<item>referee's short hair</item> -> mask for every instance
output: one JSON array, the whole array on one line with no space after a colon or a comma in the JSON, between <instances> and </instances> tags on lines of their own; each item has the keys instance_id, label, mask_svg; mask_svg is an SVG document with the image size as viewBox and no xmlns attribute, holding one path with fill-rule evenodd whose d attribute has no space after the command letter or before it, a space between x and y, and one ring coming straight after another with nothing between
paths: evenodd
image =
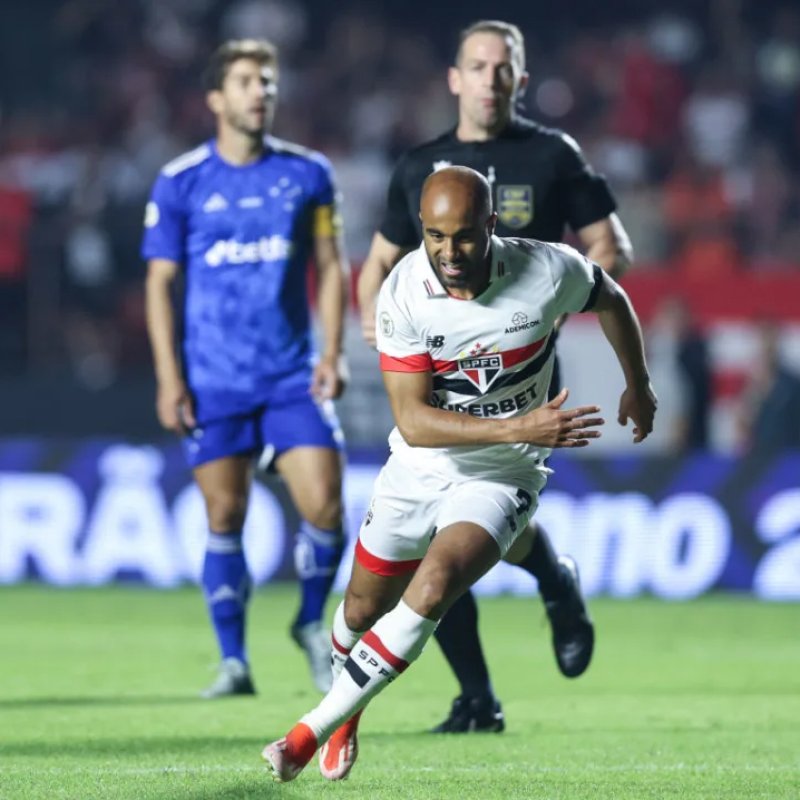
<instances>
[{"instance_id":1,"label":"referee's short hair","mask_svg":"<svg viewBox=\"0 0 800 800\"><path fill-rule=\"evenodd\" d=\"M206 91L220 90L230 67L235 62L241 59L251 59L257 62L262 66L278 66L278 52L276 46L266 39L233 39L225 42L216 49L210 58L203 76L203 84Z\"/></svg>"},{"instance_id":2,"label":"referee's short hair","mask_svg":"<svg viewBox=\"0 0 800 800\"><path fill-rule=\"evenodd\" d=\"M525 48L524 37L518 26L501 20L480 20L463 29L459 35L455 63L458 64L461 60L464 42L472 35L478 33L491 33L510 40L512 56L522 73L525 69Z\"/></svg>"}]
</instances>

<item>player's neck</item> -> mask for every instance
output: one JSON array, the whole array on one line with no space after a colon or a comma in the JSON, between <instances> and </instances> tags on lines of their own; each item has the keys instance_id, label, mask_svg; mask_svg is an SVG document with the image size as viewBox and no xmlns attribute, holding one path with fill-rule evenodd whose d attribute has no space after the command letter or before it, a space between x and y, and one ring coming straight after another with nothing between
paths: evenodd
<instances>
[{"instance_id":1,"label":"player's neck","mask_svg":"<svg viewBox=\"0 0 800 800\"><path fill-rule=\"evenodd\" d=\"M462 116L459 121L456 131L456 138L462 142L480 142L493 140L499 136L510 123L510 118L498 123L490 128L476 125L467 118Z\"/></svg>"},{"instance_id":2,"label":"player's neck","mask_svg":"<svg viewBox=\"0 0 800 800\"><path fill-rule=\"evenodd\" d=\"M258 161L264 153L265 147L263 135L253 136L225 128L219 128L216 140L216 145L219 156L226 162L236 166L244 166Z\"/></svg>"}]
</instances>

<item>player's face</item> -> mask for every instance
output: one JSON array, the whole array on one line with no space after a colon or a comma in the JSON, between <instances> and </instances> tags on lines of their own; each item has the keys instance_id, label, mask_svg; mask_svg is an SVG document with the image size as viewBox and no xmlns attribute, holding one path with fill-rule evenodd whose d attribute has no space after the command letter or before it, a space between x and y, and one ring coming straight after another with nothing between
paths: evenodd
<instances>
[{"instance_id":1,"label":"player's face","mask_svg":"<svg viewBox=\"0 0 800 800\"><path fill-rule=\"evenodd\" d=\"M232 63L225 76L221 89L211 93L210 101L212 109L217 115L220 122L239 132L250 136L259 137L271 128L277 96L277 72L273 65L264 65L253 59L243 58Z\"/></svg>"},{"instance_id":2,"label":"player's face","mask_svg":"<svg viewBox=\"0 0 800 800\"><path fill-rule=\"evenodd\" d=\"M422 209L421 217L423 229L424 244L429 260L443 287L455 295L471 297L482 291L488 280L490 264L490 241L497 220L494 212L486 219L476 210L468 197L440 195Z\"/></svg>"},{"instance_id":3,"label":"player's face","mask_svg":"<svg viewBox=\"0 0 800 800\"><path fill-rule=\"evenodd\" d=\"M495 135L508 123L516 96L526 83L528 77L516 59L509 39L498 34L489 32L479 32L471 35L463 42L458 64L450 69L448 77L451 92L459 98L459 125L466 124L477 133Z\"/></svg>"}]
</instances>

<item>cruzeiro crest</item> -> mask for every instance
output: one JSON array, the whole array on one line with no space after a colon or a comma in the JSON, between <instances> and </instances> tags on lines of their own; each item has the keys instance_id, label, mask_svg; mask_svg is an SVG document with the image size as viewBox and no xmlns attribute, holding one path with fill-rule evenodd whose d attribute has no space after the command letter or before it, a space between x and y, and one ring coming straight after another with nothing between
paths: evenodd
<instances>
[{"instance_id":1,"label":"cruzeiro crest","mask_svg":"<svg viewBox=\"0 0 800 800\"><path fill-rule=\"evenodd\" d=\"M533 199L533 187L528 185L500 185L497 189L497 211L500 222L512 229L519 229L524 227L532 221L534 213Z\"/></svg>"},{"instance_id":2,"label":"cruzeiro crest","mask_svg":"<svg viewBox=\"0 0 800 800\"><path fill-rule=\"evenodd\" d=\"M486 392L503 370L503 358L501 353L469 357L458 361L459 370L471 383L479 389L482 394Z\"/></svg>"}]
</instances>

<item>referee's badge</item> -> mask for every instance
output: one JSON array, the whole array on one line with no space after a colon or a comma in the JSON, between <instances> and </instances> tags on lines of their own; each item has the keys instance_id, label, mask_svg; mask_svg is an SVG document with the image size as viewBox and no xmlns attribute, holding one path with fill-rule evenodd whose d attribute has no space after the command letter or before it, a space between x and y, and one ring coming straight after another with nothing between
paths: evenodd
<instances>
[{"instance_id":1,"label":"referee's badge","mask_svg":"<svg viewBox=\"0 0 800 800\"><path fill-rule=\"evenodd\" d=\"M534 214L533 201L533 187L528 185L500 185L497 189L497 210L499 221L509 228L514 229L523 228L531 222Z\"/></svg>"}]
</instances>

